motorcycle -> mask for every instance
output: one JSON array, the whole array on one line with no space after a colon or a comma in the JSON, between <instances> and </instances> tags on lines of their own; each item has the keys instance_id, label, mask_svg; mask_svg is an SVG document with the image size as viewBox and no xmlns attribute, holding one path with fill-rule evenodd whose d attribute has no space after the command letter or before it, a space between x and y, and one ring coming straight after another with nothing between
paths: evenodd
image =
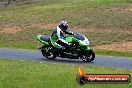
<instances>
[{"instance_id":1,"label":"motorcycle","mask_svg":"<svg viewBox=\"0 0 132 88\"><path fill-rule=\"evenodd\" d=\"M81 59L85 62L90 62L94 60L95 58L95 54L91 48L87 46L89 45L89 43L88 39L83 35L77 32L74 32L74 35L66 35L63 39L69 43L70 43L70 46L62 43L62 42L58 41L57 42L57 43L61 43L61 45L65 46L67 48L63 50L64 49L59 49L54 47L51 42L51 37L46 35L37 35L37 40L39 41L44 45L40 47L39 48L39 49L42 53L43 56L49 59L55 59L57 57L65 58L74 59Z\"/></svg>"}]
</instances>

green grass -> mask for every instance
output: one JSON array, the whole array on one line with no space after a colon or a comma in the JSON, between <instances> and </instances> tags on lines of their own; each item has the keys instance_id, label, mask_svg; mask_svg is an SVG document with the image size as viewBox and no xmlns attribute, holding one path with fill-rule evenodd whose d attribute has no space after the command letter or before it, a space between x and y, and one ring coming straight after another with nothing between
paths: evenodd
<instances>
[{"instance_id":1,"label":"green grass","mask_svg":"<svg viewBox=\"0 0 132 88\"><path fill-rule=\"evenodd\" d=\"M80 85L76 83L76 76L78 73L78 65L68 64L51 63L45 62L40 63L40 62L29 61L19 60L0 60L0 65L1 63L0 70L0 88L81 88L79 87L84 88L131 88L132 84L132 83L128 84L89 84L81 86ZM82 66L86 69L86 73L89 74L124 74L128 74L132 75L132 70L116 68L105 67L95 66Z\"/></svg>"},{"instance_id":2,"label":"green grass","mask_svg":"<svg viewBox=\"0 0 132 88\"><path fill-rule=\"evenodd\" d=\"M121 8L127 7L130 5L131 7L131 3L126 0L71 0L73 1L69 0L65 1L65 0L45 0L40 3L32 4L28 4L16 6L9 7L0 9L0 14L1 18L0 19L0 23L11 23L16 25L17 24L29 24L39 22L57 22L64 18L65 18L71 22L73 26L74 25L78 25L82 27L94 27L99 28L97 27L104 28L131 28L131 20L132 22L131 16L131 12L123 13L118 12L120 13L110 11L106 11L107 9L115 7L123 7ZM125 17L125 19L122 18Z\"/></svg>"},{"instance_id":3,"label":"green grass","mask_svg":"<svg viewBox=\"0 0 132 88\"><path fill-rule=\"evenodd\" d=\"M50 34L51 31L47 30L46 32L45 29L41 29L39 30L36 28L28 28L30 29L26 29L23 31L18 32L15 34L8 34L4 33L0 35L0 41L1 39L0 43L0 47L5 47L16 48L14 47L18 48L31 49L36 49L39 44L40 46L40 42L38 41L37 40L37 35L40 34Z\"/></svg>"},{"instance_id":4,"label":"green grass","mask_svg":"<svg viewBox=\"0 0 132 88\"><path fill-rule=\"evenodd\" d=\"M103 55L107 56L105 55L109 56L113 56L126 57L132 57L132 52L128 51L115 51L107 50L103 50L95 49L95 53L98 55Z\"/></svg>"}]
</instances>

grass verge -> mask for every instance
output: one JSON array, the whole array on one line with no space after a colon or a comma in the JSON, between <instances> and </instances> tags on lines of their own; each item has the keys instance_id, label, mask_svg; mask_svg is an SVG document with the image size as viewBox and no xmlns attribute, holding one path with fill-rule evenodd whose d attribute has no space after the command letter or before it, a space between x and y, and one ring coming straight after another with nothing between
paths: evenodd
<instances>
[{"instance_id":1,"label":"grass verge","mask_svg":"<svg viewBox=\"0 0 132 88\"><path fill-rule=\"evenodd\" d=\"M95 49L95 53L98 55L105 55L110 56L114 56L127 57L132 57L132 52L128 51L117 51L107 50L103 50Z\"/></svg>"},{"instance_id":2,"label":"grass verge","mask_svg":"<svg viewBox=\"0 0 132 88\"><path fill-rule=\"evenodd\" d=\"M76 82L76 76L78 73L78 65L68 64L53 63L39 62L19 60L0 60L0 65L1 63L0 70L0 88L81 88L79 87L86 88L131 88L132 84L132 83L128 84L89 84L82 86L78 85ZM132 75L132 70L115 68L91 66L83 66L86 70L87 73L92 74L90 73L97 74L128 74Z\"/></svg>"},{"instance_id":3,"label":"grass verge","mask_svg":"<svg viewBox=\"0 0 132 88\"><path fill-rule=\"evenodd\" d=\"M10 7L11 6L4 8L0 8L0 23L3 24L11 24L18 25L25 24L29 24L41 22L45 22L49 23L53 22L57 22L65 18L71 22L71 24L78 26L84 27L99 28L108 28L121 29L119 28L126 29L131 29L131 24L132 26L131 20L132 22L131 15L131 11L126 11L124 8L131 8L131 2L130 2L127 0L80 0L66 0L68 1L62 0L44 0L43 2L37 3L26 4L18 5Z\"/></svg>"}]
</instances>

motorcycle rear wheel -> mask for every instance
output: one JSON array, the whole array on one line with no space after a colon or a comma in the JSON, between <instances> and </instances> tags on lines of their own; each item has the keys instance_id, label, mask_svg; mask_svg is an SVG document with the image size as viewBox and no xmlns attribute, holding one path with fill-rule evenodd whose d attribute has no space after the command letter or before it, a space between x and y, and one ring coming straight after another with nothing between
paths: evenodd
<instances>
[{"instance_id":1,"label":"motorcycle rear wheel","mask_svg":"<svg viewBox=\"0 0 132 88\"><path fill-rule=\"evenodd\" d=\"M41 51L43 56L49 59L55 59L57 57L54 53L50 52L49 51L48 47L43 47Z\"/></svg>"}]
</instances>

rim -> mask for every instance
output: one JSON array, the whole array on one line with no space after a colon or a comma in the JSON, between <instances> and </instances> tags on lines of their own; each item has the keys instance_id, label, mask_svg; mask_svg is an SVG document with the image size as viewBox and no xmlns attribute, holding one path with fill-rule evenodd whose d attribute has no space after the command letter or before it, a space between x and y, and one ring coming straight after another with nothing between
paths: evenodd
<instances>
[{"instance_id":1,"label":"rim","mask_svg":"<svg viewBox=\"0 0 132 88\"><path fill-rule=\"evenodd\" d=\"M50 58L54 58L54 54L50 52L47 51L49 51L46 47L44 50L44 53L43 53L45 57Z\"/></svg>"},{"instance_id":2,"label":"rim","mask_svg":"<svg viewBox=\"0 0 132 88\"><path fill-rule=\"evenodd\" d=\"M83 55L81 59L86 62L89 61L91 61L92 57L92 54L88 54L90 55Z\"/></svg>"},{"instance_id":3,"label":"rim","mask_svg":"<svg viewBox=\"0 0 132 88\"><path fill-rule=\"evenodd\" d=\"M53 53L50 52L49 54L51 55L47 56L49 58L53 58L54 57Z\"/></svg>"}]
</instances>

